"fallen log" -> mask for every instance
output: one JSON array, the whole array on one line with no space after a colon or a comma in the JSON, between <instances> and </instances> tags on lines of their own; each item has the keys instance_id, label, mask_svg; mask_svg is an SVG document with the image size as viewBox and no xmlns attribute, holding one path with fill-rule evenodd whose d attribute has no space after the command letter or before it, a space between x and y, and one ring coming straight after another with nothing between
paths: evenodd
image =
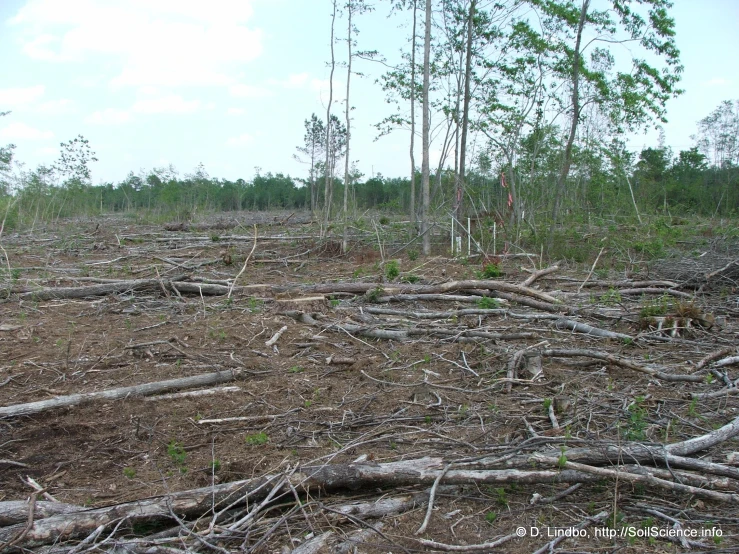
<instances>
[{"instance_id":1,"label":"fallen log","mask_svg":"<svg viewBox=\"0 0 739 554\"><path fill-rule=\"evenodd\" d=\"M614 355L591 350L579 349L546 349L544 350L532 350L527 352L526 356L531 356L538 355L546 357L587 357L608 362L612 364L646 374L666 381L677 382L693 382L697 383L705 381L705 377L700 375L672 374L668 373L638 364L628 359Z\"/></svg>"},{"instance_id":2,"label":"fallen log","mask_svg":"<svg viewBox=\"0 0 739 554\"><path fill-rule=\"evenodd\" d=\"M575 332L603 338L608 338L633 341L634 339L632 336L607 330L596 328L586 324L562 318L554 322L554 326L558 329L569 329Z\"/></svg>"},{"instance_id":3,"label":"fallen log","mask_svg":"<svg viewBox=\"0 0 739 554\"><path fill-rule=\"evenodd\" d=\"M430 486L442 478L445 485L532 483L569 483L596 482L604 477L656 486L679 492L685 492L715 501L739 504L739 495L703 489L643 474L643 468L636 468L641 473L631 473L625 467L604 469L572 461L572 450L565 451L567 459L563 462L561 453L555 458L537 453L527 458L526 465L530 468L532 463L554 465L554 469L450 469L444 459L427 457L386 463L355 463L298 467L294 473L270 475L99 508L57 515L37 520L27 530L24 522L0 528L0 544L7 543L25 529L25 533L16 546L27 548L88 536L100 528L125 520L130 524L143 521L154 521L193 516L199 517L208 512L226 506L230 509L267 498L277 501L287 497L294 498L295 491L324 494L332 491L404 487L409 486ZM388 509L402 509L407 503L422 500L415 498L392 503ZM676 450L690 450L696 446L686 441L672 446L677 446ZM355 510L349 506L346 510L330 510L350 518ZM718 430L713 438L726 437L726 433ZM365 510L372 510L368 503ZM362 512L369 517L369 511Z\"/></svg>"},{"instance_id":4,"label":"fallen log","mask_svg":"<svg viewBox=\"0 0 739 554\"><path fill-rule=\"evenodd\" d=\"M111 294L118 294L134 290L143 290L160 288L161 284L170 282L157 279L137 279L77 287L58 287L46 288L34 291L26 292L19 295L21 299L45 300L56 299L63 299L82 298L92 296L103 296Z\"/></svg>"},{"instance_id":5,"label":"fallen log","mask_svg":"<svg viewBox=\"0 0 739 554\"><path fill-rule=\"evenodd\" d=\"M101 391L62 396L51 399L15 405L0 407L0 419L34 414L55 409L74 406L98 400L116 400L130 397L147 396L173 390L218 384L235 380L239 374L239 370L226 370L206 374L187 377Z\"/></svg>"},{"instance_id":6,"label":"fallen log","mask_svg":"<svg viewBox=\"0 0 739 554\"><path fill-rule=\"evenodd\" d=\"M316 293L349 292L357 294L362 294L375 290L382 290L384 295L393 294L440 294L459 291L480 290L497 291L517 294L534 298L541 301L552 304L560 304L559 300L545 293L526 286L491 280L463 280L461 281L451 281L435 285L400 285L376 283L327 283L300 287L305 292Z\"/></svg>"}]
</instances>

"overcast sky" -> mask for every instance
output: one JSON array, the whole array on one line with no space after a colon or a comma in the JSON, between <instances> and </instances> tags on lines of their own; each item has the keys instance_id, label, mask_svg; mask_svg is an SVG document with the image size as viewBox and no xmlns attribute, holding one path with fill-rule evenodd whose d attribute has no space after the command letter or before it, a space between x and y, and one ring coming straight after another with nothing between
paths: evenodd
<instances>
[{"instance_id":1,"label":"overcast sky","mask_svg":"<svg viewBox=\"0 0 739 554\"><path fill-rule=\"evenodd\" d=\"M93 182L122 180L128 172L172 164L183 174L192 172L200 161L212 177L251 179L256 168L304 177L308 169L294 160L295 147L303 142L304 122L314 111L322 117L328 99L330 0L0 0L0 110L13 112L0 120L0 144L17 143L16 157L30 168L53 162L59 155L59 143L83 133L100 159L93 167ZM690 148L697 121L710 113L724 99L739 99L739 0L674 0L677 40L685 70L681 86L687 93L668 104L667 144L677 150ZM379 172L391 177L408 174L407 133L399 131L376 142L375 124L391 112L375 80L384 69L377 64L363 63L357 68L367 76L352 80L353 129L351 158L367 176ZM391 60L397 60L400 48L407 45L408 29L399 29L400 19L387 19L389 1L377 1L375 13L358 18L360 49L378 49ZM628 145L633 151L655 144L656 134L632 137ZM335 100L344 101L345 70L337 69ZM345 44L338 44L337 57L345 59ZM336 24L342 36L346 25L343 19ZM343 119L343 104L335 104L337 114Z\"/></svg>"}]
</instances>

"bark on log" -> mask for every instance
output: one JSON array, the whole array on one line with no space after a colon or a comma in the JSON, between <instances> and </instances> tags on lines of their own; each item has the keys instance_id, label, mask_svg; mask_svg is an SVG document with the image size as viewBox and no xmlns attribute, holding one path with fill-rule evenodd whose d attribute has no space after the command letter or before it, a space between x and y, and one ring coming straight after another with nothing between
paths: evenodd
<instances>
[{"instance_id":1,"label":"bark on log","mask_svg":"<svg viewBox=\"0 0 739 554\"><path fill-rule=\"evenodd\" d=\"M34 414L54 409L79 405L97 400L116 400L129 397L146 396L178 389L217 384L235 380L238 374L238 370L226 370L207 374L150 383L101 391L57 397L52 399L15 405L0 407L0 419Z\"/></svg>"},{"instance_id":2,"label":"bark on log","mask_svg":"<svg viewBox=\"0 0 739 554\"><path fill-rule=\"evenodd\" d=\"M548 349L539 351L537 350L528 351L526 356L540 355L546 357L588 357L604 361L626 368L653 376L666 381L677 382L704 382L706 378L700 375L671 374L634 363L634 362L628 359L613 355L592 350L578 349Z\"/></svg>"},{"instance_id":3,"label":"bark on log","mask_svg":"<svg viewBox=\"0 0 739 554\"><path fill-rule=\"evenodd\" d=\"M20 294L21 299L45 300L56 299L61 299L82 298L90 296L104 296L110 294L118 294L132 290L138 290L157 289L161 287L161 283L169 283L158 279L140 279L136 280L131 280L78 287L58 287L46 288Z\"/></svg>"},{"instance_id":4,"label":"bark on log","mask_svg":"<svg viewBox=\"0 0 739 554\"><path fill-rule=\"evenodd\" d=\"M392 285L377 283L329 283L307 286L300 288L305 292L316 293L349 292L357 294L362 294L379 288L383 290L385 294L437 294L469 290L485 290L512 293L530 297L552 304L559 304L559 300L545 293L525 286L491 280L463 280L461 281L452 281L436 285Z\"/></svg>"},{"instance_id":5,"label":"bark on log","mask_svg":"<svg viewBox=\"0 0 739 554\"><path fill-rule=\"evenodd\" d=\"M615 339L620 340L634 340L634 338L628 335L607 330L596 328L586 324L562 318L554 322L555 327L559 329L569 329L578 333L582 333L598 337Z\"/></svg>"}]
</instances>

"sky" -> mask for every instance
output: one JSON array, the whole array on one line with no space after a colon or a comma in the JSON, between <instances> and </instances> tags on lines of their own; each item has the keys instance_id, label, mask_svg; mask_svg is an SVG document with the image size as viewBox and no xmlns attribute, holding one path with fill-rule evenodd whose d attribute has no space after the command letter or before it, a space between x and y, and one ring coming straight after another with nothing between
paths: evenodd
<instances>
[{"instance_id":1,"label":"sky","mask_svg":"<svg viewBox=\"0 0 739 554\"><path fill-rule=\"evenodd\" d=\"M331 5L330 0L43 0L0 0L0 111L13 111L0 119L0 144L16 143L16 157L28 170L59 158L59 145L81 134L88 139L99 160L92 165L93 182L120 182L129 173L173 164L182 175L194 172L200 162L211 177L252 179L256 171L307 177L308 166L292 157L303 140L305 120L315 113L324 118L328 99ZM739 0L675 0L676 38L685 70L680 86L687 92L668 103L666 142L675 152L692 147L697 121L706 116L724 100L739 99L739 27ZM379 63L357 62L354 69L365 75L352 77L352 159L367 178L373 175L404 176L409 172L408 131L399 131L378 140L374 125L393 111L376 80L386 69ZM389 18L389 1L377 0L375 12L357 17L359 49L380 51L392 63L408 45L409 31L398 18ZM334 112L343 120L346 70L338 66L334 80ZM628 146L632 151L657 144L657 133L630 136ZM337 59L346 60L346 43L336 44ZM345 35L346 21L337 19L337 34Z\"/></svg>"}]
</instances>

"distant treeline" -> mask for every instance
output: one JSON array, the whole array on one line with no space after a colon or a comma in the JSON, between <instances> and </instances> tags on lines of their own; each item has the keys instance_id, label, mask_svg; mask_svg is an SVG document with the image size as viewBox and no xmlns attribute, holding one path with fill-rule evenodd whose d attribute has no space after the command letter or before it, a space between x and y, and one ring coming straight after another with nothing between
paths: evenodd
<instances>
[{"instance_id":1,"label":"distant treeline","mask_svg":"<svg viewBox=\"0 0 739 554\"><path fill-rule=\"evenodd\" d=\"M143 211L169 219L188 219L195 213L245 210L310 209L310 190L305 181L281 174L261 174L248 181L211 178L201 164L193 174L180 177L174 168L156 169L136 175L131 173L121 182L90 185L75 177L57 184L58 174L46 168L17 173L12 180L6 178L0 192L0 207L6 215L6 228L86 214ZM717 215L723 216L739 214L739 167L731 163L712 164L696 147L673 156L667 148L646 148L630 165L630 171L618 170L608 157L595 151L577 151L565 202L566 210L575 215L634 215L634 200L640 211L654 213ZM539 162L534 169L522 158L513 176L523 185L519 190L527 222L537 224L536 217L544 218L549 206L552 184L556 179L559 149L553 144L549 154L539 152ZM352 184L350 197L353 210L379 209L391 213L410 213L410 179L377 176ZM467 175L465 204L467 213L496 212L504 218L508 210L508 193L501 180L502 170L510 179L511 167L493 169L480 158L474 170ZM452 204L456 177L451 169L433 174L431 189L434 207L442 213ZM338 206L343 195L343 184L339 178L334 187L334 205ZM629 182L635 193L632 201Z\"/></svg>"}]
</instances>

